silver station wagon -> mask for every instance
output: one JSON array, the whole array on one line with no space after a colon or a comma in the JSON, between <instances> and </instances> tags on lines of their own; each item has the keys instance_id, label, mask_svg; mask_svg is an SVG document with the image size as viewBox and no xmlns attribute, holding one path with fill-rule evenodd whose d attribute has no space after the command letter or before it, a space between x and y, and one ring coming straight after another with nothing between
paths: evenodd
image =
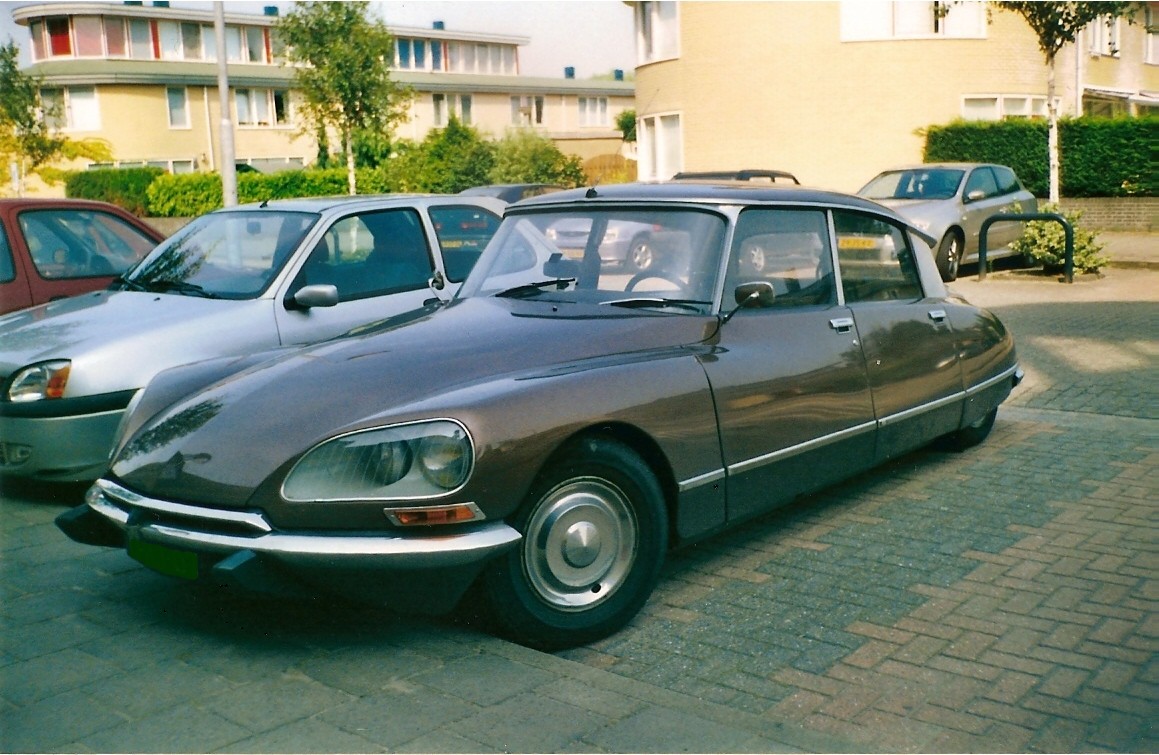
<instances>
[{"instance_id":1,"label":"silver station wagon","mask_svg":"<svg viewBox=\"0 0 1159 755\"><path fill-rule=\"evenodd\" d=\"M133 397L161 370L189 362L307 343L338 335L352 327L418 307L433 296L429 281L449 297L464 278L498 226L504 204L487 197L378 196L275 201L217 211L196 219L164 242L108 289L28 309L0 318L0 475L55 481L92 481L105 470L117 427Z\"/></svg>"},{"instance_id":2,"label":"silver station wagon","mask_svg":"<svg viewBox=\"0 0 1159 755\"><path fill-rule=\"evenodd\" d=\"M159 573L284 594L322 590L406 609L445 612L470 590L488 611L496 631L532 646L559 647L599 638L623 626L649 598L668 552L930 442L962 450L987 438L1000 405L1020 379L1012 337L994 315L947 294L930 254L930 239L892 211L862 198L807 189L670 183L616 185L544 195L511 206L478 263L455 297L316 345L274 356L212 361L166 371L150 384L125 420L109 472L92 487L84 504L57 517L60 528L79 542L118 547ZM646 224L663 263L638 273L603 264L600 248L610 225ZM564 251L549 232L561 225L587 229L586 238ZM747 254L755 239L763 252L759 268Z\"/></svg>"}]
</instances>

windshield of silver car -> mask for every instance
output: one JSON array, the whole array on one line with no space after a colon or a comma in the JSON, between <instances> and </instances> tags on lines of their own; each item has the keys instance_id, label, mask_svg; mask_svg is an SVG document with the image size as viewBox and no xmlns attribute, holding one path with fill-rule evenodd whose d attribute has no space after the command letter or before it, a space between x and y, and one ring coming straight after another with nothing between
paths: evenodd
<instances>
[{"instance_id":1,"label":"windshield of silver car","mask_svg":"<svg viewBox=\"0 0 1159 755\"><path fill-rule=\"evenodd\" d=\"M701 313L710 313L722 260L726 220L713 212L688 208L609 208L603 207L529 213L508 216L459 293L459 297L495 296Z\"/></svg>"},{"instance_id":2,"label":"windshield of silver car","mask_svg":"<svg viewBox=\"0 0 1159 755\"><path fill-rule=\"evenodd\" d=\"M858 194L874 200L895 199L928 200L933 199L941 200L954 198L965 172L960 169L936 168L922 168L916 169L884 172L871 181Z\"/></svg>"},{"instance_id":3,"label":"windshield of silver car","mask_svg":"<svg viewBox=\"0 0 1159 755\"><path fill-rule=\"evenodd\" d=\"M165 242L120 280L120 287L126 289L225 299L249 299L261 294L286 263L318 218L317 214L264 210L211 213L194 220Z\"/></svg>"}]
</instances>

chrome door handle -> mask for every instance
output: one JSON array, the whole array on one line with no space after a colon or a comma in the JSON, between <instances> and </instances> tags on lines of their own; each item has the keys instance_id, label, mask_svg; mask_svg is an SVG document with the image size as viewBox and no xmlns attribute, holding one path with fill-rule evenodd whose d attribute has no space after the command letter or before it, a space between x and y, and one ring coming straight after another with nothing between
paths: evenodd
<instances>
[{"instance_id":1,"label":"chrome door handle","mask_svg":"<svg viewBox=\"0 0 1159 755\"><path fill-rule=\"evenodd\" d=\"M928 315L930 319L936 322L941 322L945 320L947 316L946 311L941 309L936 309L928 311Z\"/></svg>"},{"instance_id":2,"label":"chrome door handle","mask_svg":"<svg viewBox=\"0 0 1159 755\"><path fill-rule=\"evenodd\" d=\"M834 329L837 333L850 333L854 325L854 322L852 318L834 318L829 320L830 327Z\"/></svg>"}]
</instances>

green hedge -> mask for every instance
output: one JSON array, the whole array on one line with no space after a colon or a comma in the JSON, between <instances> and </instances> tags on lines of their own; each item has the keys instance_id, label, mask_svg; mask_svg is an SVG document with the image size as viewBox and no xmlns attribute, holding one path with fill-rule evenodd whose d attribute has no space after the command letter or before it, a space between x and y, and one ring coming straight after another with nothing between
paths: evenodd
<instances>
[{"instance_id":1,"label":"green hedge","mask_svg":"<svg viewBox=\"0 0 1159 755\"><path fill-rule=\"evenodd\" d=\"M65 186L66 197L99 200L113 203L136 215L142 216L147 214L148 204L147 189L160 176L167 172L159 167L143 167L120 169L101 169L75 172L68 175Z\"/></svg>"},{"instance_id":2,"label":"green hedge","mask_svg":"<svg viewBox=\"0 0 1159 755\"><path fill-rule=\"evenodd\" d=\"M1159 158L1155 146L1159 141L1159 118L1084 118L1060 120L1061 168L1061 194L1068 198L1122 196L1159 196ZM951 161L994 162L1012 167L1029 190L1037 196L1048 196L1049 189L1048 124L1041 120L1013 119L995 122L960 122L926 128L925 162Z\"/></svg>"},{"instance_id":3,"label":"green hedge","mask_svg":"<svg viewBox=\"0 0 1159 755\"><path fill-rule=\"evenodd\" d=\"M270 174L244 173L238 176L238 203L244 204L276 199L345 195L348 190L346 169L326 169L322 170L289 170ZM148 213L155 217L195 217L223 207L223 193L221 177L218 173L195 173L179 175L164 175L157 178L148 189ZM358 194L384 193L391 190L385 184L382 172L368 169L357 171Z\"/></svg>"}]
</instances>

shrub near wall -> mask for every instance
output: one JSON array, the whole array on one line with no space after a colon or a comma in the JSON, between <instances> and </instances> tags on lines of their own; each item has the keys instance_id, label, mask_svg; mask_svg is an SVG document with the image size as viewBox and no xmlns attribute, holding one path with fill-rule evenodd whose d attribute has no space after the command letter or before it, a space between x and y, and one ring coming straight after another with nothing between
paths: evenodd
<instances>
[{"instance_id":1,"label":"shrub near wall","mask_svg":"<svg viewBox=\"0 0 1159 755\"><path fill-rule=\"evenodd\" d=\"M238 176L238 204L255 203L268 200L306 197L338 196L347 194L347 175L344 169L284 171L270 174L247 173ZM223 193L221 177L216 172L178 175L162 175L148 189L148 211L154 217L195 217L223 207ZM358 170L356 180L360 194L387 192L381 171L369 170Z\"/></svg>"},{"instance_id":2,"label":"shrub near wall","mask_svg":"<svg viewBox=\"0 0 1159 755\"><path fill-rule=\"evenodd\" d=\"M138 216L147 215L148 187L159 177L166 173L163 169L154 167L143 168L107 169L73 172L66 178L65 193L68 198L89 199L113 203Z\"/></svg>"},{"instance_id":3,"label":"shrub near wall","mask_svg":"<svg viewBox=\"0 0 1159 755\"><path fill-rule=\"evenodd\" d=\"M1060 122L1061 166L1061 194L1066 197L1086 197L1159 196L1159 160L1154 147L1159 139L1159 117L1136 118L1089 118L1067 119ZM1012 167L1029 190L1040 197L1049 195L1048 126L1045 121L1012 119L998 122L960 122L927 128L923 157L926 162L956 161L1000 163Z\"/></svg>"}]
</instances>

